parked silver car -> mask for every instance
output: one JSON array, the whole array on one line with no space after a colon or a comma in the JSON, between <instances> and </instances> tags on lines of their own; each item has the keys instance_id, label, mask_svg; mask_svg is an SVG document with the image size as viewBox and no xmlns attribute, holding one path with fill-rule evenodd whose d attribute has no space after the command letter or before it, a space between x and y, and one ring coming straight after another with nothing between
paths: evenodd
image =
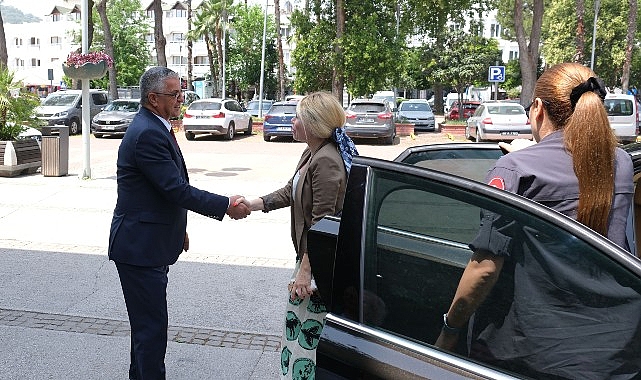
<instances>
[{"instance_id":1,"label":"parked silver car","mask_svg":"<svg viewBox=\"0 0 641 380\"><path fill-rule=\"evenodd\" d=\"M523 106L517 103L509 102L485 102L478 107L472 116L467 119L465 133L466 139L472 139L477 142L490 140L499 141L510 141L516 139L531 139L532 137L530 122Z\"/></svg>"},{"instance_id":2,"label":"parked silver car","mask_svg":"<svg viewBox=\"0 0 641 380\"><path fill-rule=\"evenodd\" d=\"M118 99L107 105L103 111L99 113L92 119L91 126L91 131L96 138L99 138L105 135L124 135L128 127L140 108L140 99Z\"/></svg>"},{"instance_id":3,"label":"parked silver car","mask_svg":"<svg viewBox=\"0 0 641 380\"><path fill-rule=\"evenodd\" d=\"M389 102L385 100L378 100L361 99L352 101L346 112L346 121L345 128L346 132L350 137L357 138L372 138L381 139L388 144L392 144L396 134L393 113Z\"/></svg>"},{"instance_id":4,"label":"parked silver car","mask_svg":"<svg viewBox=\"0 0 641 380\"><path fill-rule=\"evenodd\" d=\"M398 108L398 112L397 116L399 120L408 122L414 125L414 129L418 130L422 129L430 131L435 131L436 129L435 118L432 110L426 99L412 99L410 100L406 100L401 102Z\"/></svg>"}]
</instances>

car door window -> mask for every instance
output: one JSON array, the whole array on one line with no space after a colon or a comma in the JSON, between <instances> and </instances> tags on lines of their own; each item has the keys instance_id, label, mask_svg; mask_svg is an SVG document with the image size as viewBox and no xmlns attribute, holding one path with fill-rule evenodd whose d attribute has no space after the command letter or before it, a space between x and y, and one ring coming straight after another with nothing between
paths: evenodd
<instances>
[{"instance_id":1,"label":"car door window","mask_svg":"<svg viewBox=\"0 0 641 380\"><path fill-rule=\"evenodd\" d=\"M569 340L568 347L586 353L593 351L605 340L623 341L622 345L628 344L633 356L641 354L639 346L632 337L640 333L641 283L639 276L575 234L559 227L557 223L523 210L506 201L496 200L471 192L467 188L453 186L405 173L373 169L370 178L363 256L362 323L429 346L434 343L441 329L444 313L448 310L462 273L472 252L467 245L478 235L481 212L500 215L506 226L506 244L517 263L513 269L502 271L496 299L486 300L485 306L492 314L518 312L541 336L527 339L515 333L502 343L507 351L527 345L552 348L559 340L559 326L564 326L563 338ZM458 355L468 356L465 331L459 340ZM538 376L518 366L509 370L525 376ZM517 289L508 287L517 278L528 285ZM491 241L498 241L499 234L492 235Z\"/></svg>"},{"instance_id":2,"label":"car door window","mask_svg":"<svg viewBox=\"0 0 641 380\"><path fill-rule=\"evenodd\" d=\"M100 93L93 93L95 94L91 94L95 105L104 105L108 103L108 99L106 94Z\"/></svg>"}]
</instances>

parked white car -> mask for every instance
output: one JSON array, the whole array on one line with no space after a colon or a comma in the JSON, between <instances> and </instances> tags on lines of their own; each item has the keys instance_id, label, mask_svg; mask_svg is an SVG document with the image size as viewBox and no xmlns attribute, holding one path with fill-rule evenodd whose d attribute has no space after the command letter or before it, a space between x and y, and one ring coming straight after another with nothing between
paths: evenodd
<instances>
[{"instance_id":1,"label":"parked white car","mask_svg":"<svg viewBox=\"0 0 641 380\"><path fill-rule=\"evenodd\" d=\"M187 140L193 140L197 134L224 135L226 140L232 140L238 131L243 131L247 135L252 134L252 118L235 99L208 98L194 101L186 108L183 118L183 127L185 134Z\"/></svg>"},{"instance_id":2,"label":"parked white car","mask_svg":"<svg viewBox=\"0 0 641 380\"><path fill-rule=\"evenodd\" d=\"M604 105L608 114L610 125L619 141L624 143L636 141L636 138L639 132L639 116L638 103L633 95L621 94L615 94L611 93L606 95Z\"/></svg>"},{"instance_id":3,"label":"parked white car","mask_svg":"<svg viewBox=\"0 0 641 380\"><path fill-rule=\"evenodd\" d=\"M478 142L490 140L497 141L510 141L516 139L532 139L532 133L530 123L523 106L517 103L496 101L482 103L476 110L472 116L467 119L465 133L466 139L472 139Z\"/></svg>"}]
</instances>

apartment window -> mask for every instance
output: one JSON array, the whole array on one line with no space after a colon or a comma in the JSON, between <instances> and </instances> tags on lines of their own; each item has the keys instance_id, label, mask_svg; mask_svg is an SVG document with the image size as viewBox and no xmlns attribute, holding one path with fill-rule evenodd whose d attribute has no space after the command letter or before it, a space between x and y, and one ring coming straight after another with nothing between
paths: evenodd
<instances>
[{"instance_id":1,"label":"apartment window","mask_svg":"<svg viewBox=\"0 0 641 380\"><path fill-rule=\"evenodd\" d=\"M174 14L173 16L177 18L186 18L187 16L187 10L183 9L174 9Z\"/></svg>"},{"instance_id":2,"label":"apartment window","mask_svg":"<svg viewBox=\"0 0 641 380\"><path fill-rule=\"evenodd\" d=\"M22 38L15 38L14 40L16 47L19 47L23 45L23 41Z\"/></svg>"},{"instance_id":3,"label":"apartment window","mask_svg":"<svg viewBox=\"0 0 641 380\"><path fill-rule=\"evenodd\" d=\"M178 56L172 56L172 65L186 65L187 63L187 59L186 57Z\"/></svg>"},{"instance_id":4,"label":"apartment window","mask_svg":"<svg viewBox=\"0 0 641 380\"><path fill-rule=\"evenodd\" d=\"M35 46L41 45L40 44L39 38L33 37L31 37L30 40L30 45Z\"/></svg>"},{"instance_id":5,"label":"apartment window","mask_svg":"<svg viewBox=\"0 0 641 380\"><path fill-rule=\"evenodd\" d=\"M518 58L518 51L510 51L509 54L509 60L517 60Z\"/></svg>"},{"instance_id":6,"label":"apartment window","mask_svg":"<svg viewBox=\"0 0 641 380\"><path fill-rule=\"evenodd\" d=\"M172 33L171 36L171 41L174 42L182 42L184 39L184 34L182 33Z\"/></svg>"},{"instance_id":7,"label":"apartment window","mask_svg":"<svg viewBox=\"0 0 641 380\"><path fill-rule=\"evenodd\" d=\"M34 67L39 67L40 65L40 60L36 58L32 58L31 61L31 66Z\"/></svg>"},{"instance_id":8,"label":"apartment window","mask_svg":"<svg viewBox=\"0 0 641 380\"><path fill-rule=\"evenodd\" d=\"M62 20L61 14L60 13L56 13L51 15L51 18L53 22L58 22Z\"/></svg>"},{"instance_id":9,"label":"apartment window","mask_svg":"<svg viewBox=\"0 0 641 380\"><path fill-rule=\"evenodd\" d=\"M58 57L54 57L53 58L52 57L50 61L52 62L56 62L60 60L59 59Z\"/></svg>"},{"instance_id":10,"label":"apartment window","mask_svg":"<svg viewBox=\"0 0 641 380\"><path fill-rule=\"evenodd\" d=\"M501 26L498 24L491 24L490 27L490 37L498 38L501 37Z\"/></svg>"},{"instance_id":11,"label":"apartment window","mask_svg":"<svg viewBox=\"0 0 641 380\"><path fill-rule=\"evenodd\" d=\"M15 62L16 67L24 67L24 60L17 58L16 57Z\"/></svg>"},{"instance_id":12,"label":"apartment window","mask_svg":"<svg viewBox=\"0 0 641 380\"><path fill-rule=\"evenodd\" d=\"M208 65L209 63L208 57L206 56L198 56L194 57L194 64L197 65Z\"/></svg>"},{"instance_id":13,"label":"apartment window","mask_svg":"<svg viewBox=\"0 0 641 380\"><path fill-rule=\"evenodd\" d=\"M148 18L152 18L153 20L154 16L154 11L152 10L147 10L146 13L146 17Z\"/></svg>"},{"instance_id":14,"label":"apartment window","mask_svg":"<svg viewBox=\"0 0 641 380\"><path fill-rule=\"evenodd\" d=\"M153 43L155 41L154 34L149 33L145 35L145 41L148 43Z\"/></svg>"},{"instance_id":15,"label":"apartment window","mask_svg":"<svg viewBox=\"0 0 641 380\"><path fill-rule=\"evenodd\" d=\"M54 45L58 45L62 43L62 41L61 37L56 36L52 36L50 40L51 44Z\"/></svg>"}]
</instances>

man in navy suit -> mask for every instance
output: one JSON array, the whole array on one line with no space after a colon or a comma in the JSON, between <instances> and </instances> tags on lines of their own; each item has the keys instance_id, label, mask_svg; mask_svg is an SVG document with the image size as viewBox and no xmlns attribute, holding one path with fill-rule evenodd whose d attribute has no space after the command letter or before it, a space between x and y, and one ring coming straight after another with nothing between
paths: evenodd
<instances>
[{"instance_id":1,"label":"man in navy suit","mask_svg":"<svg viewBox=\"0 0 641 380\"><path fill-rule=\"evenodd\" d=\"M109 258L115 262L119 275L131 327L131 359L128 378L137 380L165 379L164 357L166 352L168 319L166 293L169 265L174 264L183 250L188 251L189 241L186 229L188 209L221 221L226 214L235 219L245 218L251 211L243 204L234 205L239 196L227 197L200 190L190 185L185 163L169 122L170 118L179 116L183 99L180 79L176 72L164 67L152 67L143 74L140 80L141 108L129 127L119 147L117 163L117 203L114 211L109 238Z\"/></svg>"}]
</instances>

